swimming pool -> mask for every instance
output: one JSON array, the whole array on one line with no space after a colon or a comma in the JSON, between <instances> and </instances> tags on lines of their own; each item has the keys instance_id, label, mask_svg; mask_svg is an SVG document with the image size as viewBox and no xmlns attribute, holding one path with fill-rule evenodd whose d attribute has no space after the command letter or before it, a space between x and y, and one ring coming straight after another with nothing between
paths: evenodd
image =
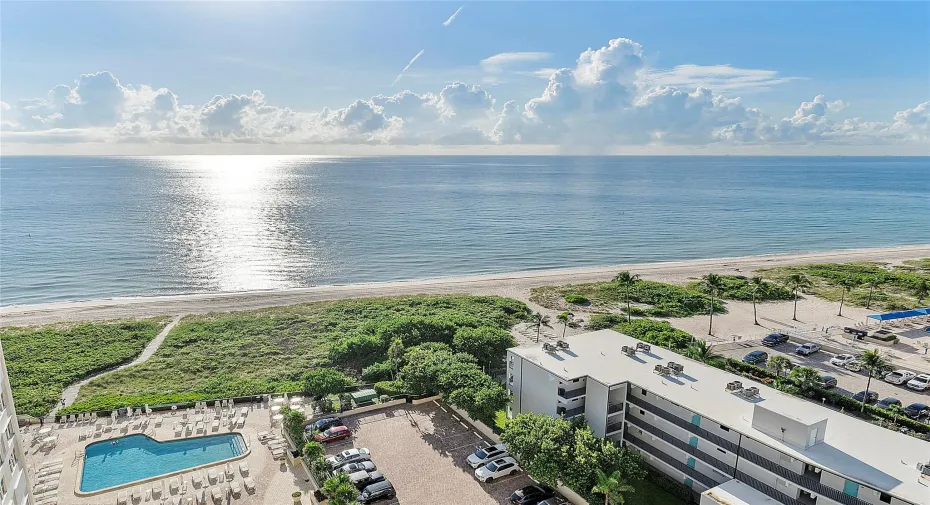
<instances>
[{"instance_id":1,"label":"swimming pool","mask_svg":"<svg viewBox=\"0 0 930 505\"><path fill-rule=\"evenodd\" d=\"M138 434L92 443L86 447L80 491L86 493L204 465L236 457L247 451L242 435L236 433L232 433L163 442L159 442L145 435Z\"/></svg>"}]
</instances>

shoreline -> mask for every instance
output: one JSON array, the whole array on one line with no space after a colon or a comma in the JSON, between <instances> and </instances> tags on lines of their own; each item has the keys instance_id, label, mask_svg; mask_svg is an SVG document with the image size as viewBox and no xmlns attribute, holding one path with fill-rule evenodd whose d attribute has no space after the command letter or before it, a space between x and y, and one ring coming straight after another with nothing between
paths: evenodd
<instances>
[{"instance_id":1,"label":"shoreline","mask_svg":"<svg viewBox=\"0 0 930 505\"><path fill-rule=\"evenodd\" d=\"M0 326L24 326L71 321L113 319L237 311L341 299L418 294L446 294L457 293L508 296L527 300L530 287L609 280L618 270L628 270L650 279L668 282L678 282L708 273L748 274L755 269L820 262L879 261L893 263L930 256L930 244L863 249L853 249L797 253L786 253L659 262L533 270L488 274L349 284L336 284L277 290L199 293L147 296L131 296L102 299L5 306L0 307Z\"/></svg>"}]
</instances>

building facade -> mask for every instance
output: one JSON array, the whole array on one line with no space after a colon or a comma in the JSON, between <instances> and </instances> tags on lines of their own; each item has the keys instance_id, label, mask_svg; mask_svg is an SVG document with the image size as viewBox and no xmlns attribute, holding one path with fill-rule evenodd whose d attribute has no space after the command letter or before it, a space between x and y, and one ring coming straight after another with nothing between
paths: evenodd
<instances>
[{"instance_id":1,"label":"building facade","mask_svg":"<svg viewBox=\"0 0 930 505\"><path fill-rule=\"evenodd\" d=\"M26 461L21 439L5 361L3 354L2 345L0 345L0 456L2 460L0 467L0 505L32 505L33 502L25 465Z\"/></svg>"},{"instance_id":2,"label":"building facade","mask_svg":"<svg viewBox=\"0 0 930 505\"><path fill-rule=\"evenodd\" d=\"M700 494L720 496L746 485L782 505L930 505L930 443L879 427L692 360L607 329L572 337L562 349L553 346L509 349L507 383L512 399L508 416L529 412L567 418L583 416L594 433L642 453L645 462Z\"/></svg>"}]
</instances>

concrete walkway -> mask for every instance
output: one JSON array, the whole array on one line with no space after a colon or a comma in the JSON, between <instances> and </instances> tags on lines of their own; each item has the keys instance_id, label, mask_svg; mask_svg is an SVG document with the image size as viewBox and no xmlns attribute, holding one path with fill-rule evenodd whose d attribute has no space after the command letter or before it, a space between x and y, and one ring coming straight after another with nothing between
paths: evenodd
<instances>
[{"instance_id":1,"label":"concrete walkway","mask_svg":"<svg viewBox=\"0 0 930 505\"><path fill-rule=\"evenodd\" d=\"M56 406L50 413L49 416L54 416L60 409L70 405L74 402L82 386L94 379L111 372L142 363L151 358L161 345L165 338L180 320L184 315L179 315L174 317L170 323L166 325L133 361L113 369L107 370L91 375L80 381L72 384L64 389L61 399ZM63 400L64 404L60 401Z\"/></svg>"}]
</instances>

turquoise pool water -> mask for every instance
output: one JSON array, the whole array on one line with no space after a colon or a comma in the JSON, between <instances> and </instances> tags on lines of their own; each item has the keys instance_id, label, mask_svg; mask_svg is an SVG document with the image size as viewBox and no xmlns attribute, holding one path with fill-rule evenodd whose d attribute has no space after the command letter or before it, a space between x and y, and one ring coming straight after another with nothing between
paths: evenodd
<instances>
[{"instance_id":1,"label":"turquoise pool water","mask_svg":"<svg viewBox=\"0 0 930 505\"><path fill-rule=\"evenodd\" d=\"M241 434L233 433L164 442L159 442L149 437L139 434L94 443L87 446L80 488L81 492L90 492L203 465L235 457L247 451Z\"/></svg>"}]
</instances>

